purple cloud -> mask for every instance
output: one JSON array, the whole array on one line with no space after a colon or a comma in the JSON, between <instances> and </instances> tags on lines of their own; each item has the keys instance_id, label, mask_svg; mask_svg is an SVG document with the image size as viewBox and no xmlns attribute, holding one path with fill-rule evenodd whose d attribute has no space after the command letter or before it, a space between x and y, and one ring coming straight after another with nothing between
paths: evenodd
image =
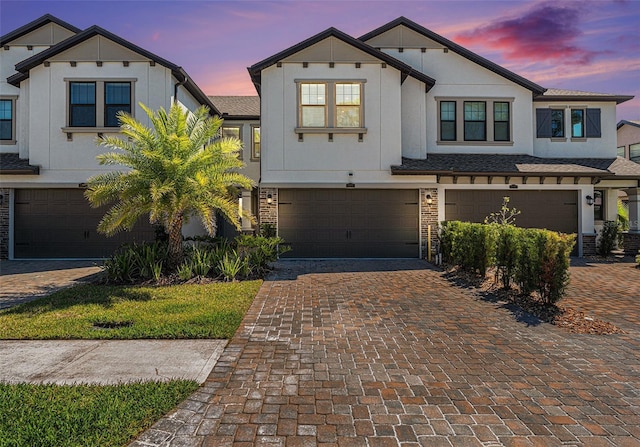
<instances>
[{"instance_id":1,"label":"purple cloud","mask_svg":"<svg viewBox=\"0 0 640 447\"><path fill-rule=\"evenodd\" d=\"M456 41L463 45L481 44L502 52L503 57L507 60L536 60L541 61L560 60L574 64L583 65L588 63L601 52L581 48L576 42L582 34L580 27L581 13L577 6L552 3L542 3L536 5L521 16L497 21L460 34L456 36Z\"/></svg>"}]
</instances>

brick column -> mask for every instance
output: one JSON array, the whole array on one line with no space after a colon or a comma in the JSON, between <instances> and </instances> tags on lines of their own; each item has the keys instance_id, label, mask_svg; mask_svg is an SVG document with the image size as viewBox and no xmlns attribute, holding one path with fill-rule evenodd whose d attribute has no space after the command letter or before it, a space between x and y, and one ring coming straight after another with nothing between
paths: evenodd
<instances>
[{"instance_id":1,"label":"brick column","mask_svg":"<svg viewBox=\"0 0 640 447\"><path fill-rule=\"evenodd\" d=\"M0 188L0 195L2 196L0 202L0 259L7 259L9 251L9 212L10 190L9 188Z\"/></svg>"},{"instance_id":2,"label":"brick column","mask_svg":"<svg viewBox=\"0 0 640 447\"><path fill-rule=\"evenodd\" d=\"M260 188L259 193L259 225L268 224L273 224L277 230L278 220L278 188ZM271 196L271 203L268 203L269 195Z\"/></svg>"},{"instance_id":3,"label":"brick column","mask_svg":"<svg viewBox=\"0 0 640 447\"><path fill-rule=\"evenodd\" d=\"M427 248L428 230L429 224L431 227L431 236L432 250L436 247L438 223L438 190L435 188L421 188L419 191L421 204L420 209L421 244L423 248L422 255L426 260L428 257ZM431 204L428 204L427 194L431 197Z\"/></svg>"},{"instance_id":4,"label":"brick column","mask_svg":"<svg viewBox=\"0 0 640 447\"><path fill-rule=\"evenodd\" d=\"M623 247L625 255L631 256L635 256L640 254L640 233L632 233L623 233Z\"/></svg>"},{"instance_id":5,"label":"brick column","mask_svg":"<svg viewBox=\"0 0 640 447\"><path fill-rule=\"evenodd\" d=\"M587 234L583 234L582 238L582 242L583 256L589 256L596 255L597 251L596 236L594 233L593 235Z\"/></svg>"}]
</instances>

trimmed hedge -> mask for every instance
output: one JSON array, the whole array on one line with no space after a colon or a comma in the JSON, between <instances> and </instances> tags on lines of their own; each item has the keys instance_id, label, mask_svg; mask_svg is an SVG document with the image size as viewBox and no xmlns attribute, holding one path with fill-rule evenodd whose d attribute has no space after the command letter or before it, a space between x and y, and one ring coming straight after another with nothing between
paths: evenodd
<instances>
[{"instance_id":1,"label":"trimmed hedge","mask_svg":"<svg viewBox=\"0 0 640 447\"><path fill-rule=\"evenodd\" d=\"M523 294L537 292L544 303L553 304L563 297L569 281L569 256L575 243L575 235L558 233L549 230L521 228L506 224L483 224L453 221L441 223L440 237L443 260L464 270L485 276L488 267L496 267L496 278L505 288L509 288L516 283Z\"/></svg>"}]
</instances>

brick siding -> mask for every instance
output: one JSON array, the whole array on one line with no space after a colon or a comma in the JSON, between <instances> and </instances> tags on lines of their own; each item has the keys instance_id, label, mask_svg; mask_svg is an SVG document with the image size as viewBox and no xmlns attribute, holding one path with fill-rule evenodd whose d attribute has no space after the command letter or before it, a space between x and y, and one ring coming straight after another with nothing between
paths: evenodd
<instances>
[{"instance_id":1,"label":"brick siding","mask_svg":"<svg viewBox=\"0 0 640 447\"><path fill-rule=\"evenodd\" d=\"M640 233L623 233L624 242L623 243L623 247L625 255L635 256L639 254L640 250Z\"/></svg>"},{"instance_id":2,"label":"brick siding","mask_svg":"<svg viewBox=\"0 0 640 447\"><path fill-rule=\"evenodd\" d=\"M278 188L260 188L259 195L259 215L258 217L260 225L265 224L273 224L277 229L278 219ZM272 197L272 204L267 203L267 197L270 193Z\"/></svg>"},{"instance_id":3,"label":"brick siding","mask_svg":"<svg viewBox=\"0 0 640 447\"><path fill-rule=\"evenodd\" d=\"M0 188L0 195L2 195L2 199L0 205L0 259L7 259L9 251L9 211L10 189L6 188Z\"/></svg>"},{"instance_id":4,"label":"brick siding","mask_svg":"<svg viewBox=\"0 0 640 447\"><path fill-rule=\"evenodd\" d=\"M431 226L431 232L432 252L435 247L437 242L438 216L438 190L434 188L424 188L419 190L421 205L420 209L421 243L423 249L422 254L424 258L428 258L427 247L428 231L428 227ZM432 202L429 206L427 202L427 195L431 195Z\"/></svg>"}]
</instances>

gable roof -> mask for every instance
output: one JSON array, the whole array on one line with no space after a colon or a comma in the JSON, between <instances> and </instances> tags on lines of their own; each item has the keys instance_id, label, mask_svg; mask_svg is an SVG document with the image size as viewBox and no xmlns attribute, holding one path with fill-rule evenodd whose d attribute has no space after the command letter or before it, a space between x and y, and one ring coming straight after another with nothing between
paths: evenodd
<instances>
[{"instance_id":1,"label":"gable roof","mask_svg":"<svg viewBox=\"0 0 640 447\"><path fill-rule=\"evenodd\" d=\"M593 101L614 101L618 104L633 99L635 96L608 94L604 93L588 92L576 90L554 89L550 88L542 95L533 99L536 101L586 101L584 100Z\"/></svg>"},{"instance_id":2,"label":"gable roof","mask_svg":"<svg viewBox=\"0 0 640 447\"><path fill-rule=\"evenodd\" d=\"M228 119L260 119L260 100L259 96L208 96L212 102L222 114L221 117Z\"/></svg>"},{"instance_id":3,"label":"gable roof","mask_svg":"<svg viewBox=\"0 0 640 447\"><path fill-rule=\"evenodd\" d=\"M617 129L619 129L624 125L629 125L635 127L640 128L640 120L622 120L617 123Z\"/></svg>"},{"instance_id":4,"label":"gable roof","mask_svg":"<svg viewBox=\"0 0 640 447\"><path fill-rule=\"evenodd\" d=\"M20 82L28 78L31 69L42 64L46 60L87 40L95 36L102 36L163 66L171 70L173 75L181 85L183 85L201 104L205 105L209 108L211 113L219 114L219 112L207 96L200 89L185 71L183 68L144 49L98 26L94 25L79 33L17 64L15 68L18 73L8 78L7 82L15 86L19 86Z\"/></svg>"},{"instance_id":5,"label":"gable roof","mask_svg":"<svg viewBox=\"0 0 640 447\"><path fill-rule=\"evenodd\" d=\"M74 33L80 33L82 30L49 14L45 14L39 18L8 33L0 37L0 46L6 45L12 41L29 33L49 23L54 23Z\"/></svg>"},{"instance_id":6,"label":"gable roof","mask_svg":"<svg viewBox=\"0 0 640 447\"><path fill-rule=\"evenodd\" d=\"M420 72L415 70L410 66L368 45L360 40L356 39L341 31L335 28L331 27L297 44L247 68L254 84L260 95L261 75L261 71L292 55L317 43L330 37L333 37L366 53L399 70L403 74L402 79L403 82L408 75L426 84L428 90L437 82L432 78Z\"/></svg>"},{"instance_id":7,"label":"gable roof","mask_svg":"<svg viewBox=\"0 0 640 447\"><path fill-rule=\"evenodd\" d=\"M359 40L366 42L367 41L398 26L404 26L444 46L453 52L517 84L532 91L535 96L543 94L547 90L543 87L521 76L516 74L497 64L488 60L469 50L404 17L400 17L360 37Z\"/></svg>"}]
</instances>

